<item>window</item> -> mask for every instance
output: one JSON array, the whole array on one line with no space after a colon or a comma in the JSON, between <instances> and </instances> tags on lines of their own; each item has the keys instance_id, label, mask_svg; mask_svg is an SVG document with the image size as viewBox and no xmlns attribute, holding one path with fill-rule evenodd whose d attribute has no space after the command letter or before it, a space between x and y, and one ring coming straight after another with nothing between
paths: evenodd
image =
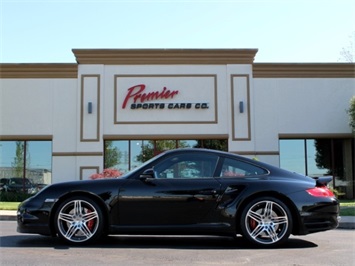
<instances>
[{"instance_id":1,"label":"window","mask_svg":"<svg viewBox=\"0 0 355 266\"><path fill-rule=\"evenodd\" d=\"M313 177L328 175L333 176L333 181L331 185L343 194L345 198L352 199L354 198L355 185L354 179L354 162L353 157L354 143L354 139L329 139L322 138L318 139L281 139L279 143L280 145L280 167L294 172Z\"/></svg>"},{"instance_id":2,"label":"window","mask_svg":"<svg viewBox=\"0 0 355 266\"><path fill-rule=\"evenodd\" d=\"M227 151L227 140L106 140L104 143L104 168L114 168L123 173L127 172L138 167L145 162L162 152L173 149L180 148L196 148L200 147Z\"/></svg>"},{"instance_id":3,"label":"window","mask_svg":"<svg viewBox=\"0 0 355 266\"><path fill-rule=\"evenodd\" d=\"M293 140L291 139L289 140L280 140L280 164L281 168L287 169L287 170L301 174L315 177L329 174L331 171L331 160L330 162L331 154L331 139L297 139Z\"/></svg>"},{"instance_id":4,"label":"window","mask_svg":"<svg viewBox=\"0 0 355 266\"><path fill-rule=\"evenodd\" d=\"M188 155L184 154L182 155L174 156L164 161L155 167L154 170L157 178L200 178L213 177L218 157L214 155L196 154Z\"/></svg>"},{"instance_id":5,"label":"window","mask_svg":"<svg viewBox=\"0 0 355 266\"><path fill-rule=\"evenodd\" d=\"M254 165L240 161L232 159L226 158L223 163L222 170L220 176L221 177L239 177L250 176L263 175L268 173L266 170Z\"/></svg>"},{"instance_id":6,"label":"window","mask_svg":"<svg viewBox=\"0 0 355 266\"><path fill-rule=\"evenodd\" d=\"M27 178L34 184L39 187L46 185L51 183L52 171L52 141L29 141L0 141L0 178L5 179L14 178L14 177L23 179Z\"/></svg>"}]
</instances>

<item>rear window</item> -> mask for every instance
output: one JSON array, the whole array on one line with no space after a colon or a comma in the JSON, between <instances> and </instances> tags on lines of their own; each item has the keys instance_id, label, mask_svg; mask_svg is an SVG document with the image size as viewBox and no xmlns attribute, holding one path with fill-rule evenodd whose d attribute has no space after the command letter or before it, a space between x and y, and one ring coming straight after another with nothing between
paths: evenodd
<instances>
[{"instance_id":1,"label":"rear window","mask_svg":"<svg viewBox=\"0 0 355 266\"><path fill-rule=\"evenodd\" d=\"M245 161L236 160L228 158L224 158L224 162L221 170L220 177L238 177L253 176L264 175L268 173L265 169L262 168L252 164L244 162Z\"/></svg>"}]
</instances>

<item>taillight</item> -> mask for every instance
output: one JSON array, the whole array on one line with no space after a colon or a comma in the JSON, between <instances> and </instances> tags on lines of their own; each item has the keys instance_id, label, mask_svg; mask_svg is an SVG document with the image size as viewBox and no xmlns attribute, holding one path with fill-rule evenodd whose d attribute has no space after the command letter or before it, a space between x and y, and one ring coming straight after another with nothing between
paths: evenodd
<instances>
[{"instance_id":1,"label":"taillight","mask_svg":"<svg viewBox=\"0 0 355 266\"><path fill-rule=\"evenodd\" d=\"M323 187L316 187L309 189L306 190L309 194L315 197L334 197L334 195L332 191L327 187L325 186L321 186Z\"/></svg>"}]
</instances>

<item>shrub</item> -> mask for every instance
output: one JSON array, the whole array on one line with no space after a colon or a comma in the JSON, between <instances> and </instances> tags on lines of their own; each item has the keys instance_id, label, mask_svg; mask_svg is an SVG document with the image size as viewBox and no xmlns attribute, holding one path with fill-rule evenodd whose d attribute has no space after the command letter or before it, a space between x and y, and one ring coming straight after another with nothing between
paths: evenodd
<instances>
[{"instance_id":1,"label":"shrub","mask_svg":"<svg viewBox=\"0 0 355 266\"><path fill-rule=\"evenodd\" d=\"M0 194L0 201L5 202L21 202L32 196L34 194L21 193L11 192L1 191Z\"/></svg>"},{"instance_id":2,"label":"shrub","mask_svg":"<svg viewBox=\"0 0 355 266\"><path fill-rule=\"evenodd\" d=\"M90 179L97 179L112 178L116 178L123 175L119 170L111 168L106 168L108 169L104 169L102 173L91 174Z\"/></svg>"}]
</instances>

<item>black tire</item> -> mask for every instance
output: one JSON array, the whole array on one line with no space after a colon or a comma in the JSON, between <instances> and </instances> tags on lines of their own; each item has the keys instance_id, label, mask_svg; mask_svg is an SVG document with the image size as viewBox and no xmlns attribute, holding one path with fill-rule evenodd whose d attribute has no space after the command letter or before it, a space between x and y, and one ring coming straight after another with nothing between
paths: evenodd
<instances>
[{"instance_id":1,"label":"black tire","mask_svg":"<svg viewBox=\"0 0 355 266\"><path fill-rule=\"evenodd\" d=\"M66 200L60 204L55 214L54 223L56 232L59 237L68 243L73 244L86 244L91 243L99 239L104 234L104 219L102 211L97 203L93 200L87 197L81 196L76 196Z\"/></svg>"},{"instance_id":2,"label":"black tire","mask_svg":"<svg viewBox=\"0 0 355 266\"><path fill-rule=\"evenodd\" d=\"M272 197L261 197L263 198L258 198L250 202L244 209L241 216L240 225L243 236L252 244L261 247L275 247L285 242L291 234L293 225L292 220L292 216L287 206L281 201Z\"/></svg>"}]
</instances>

